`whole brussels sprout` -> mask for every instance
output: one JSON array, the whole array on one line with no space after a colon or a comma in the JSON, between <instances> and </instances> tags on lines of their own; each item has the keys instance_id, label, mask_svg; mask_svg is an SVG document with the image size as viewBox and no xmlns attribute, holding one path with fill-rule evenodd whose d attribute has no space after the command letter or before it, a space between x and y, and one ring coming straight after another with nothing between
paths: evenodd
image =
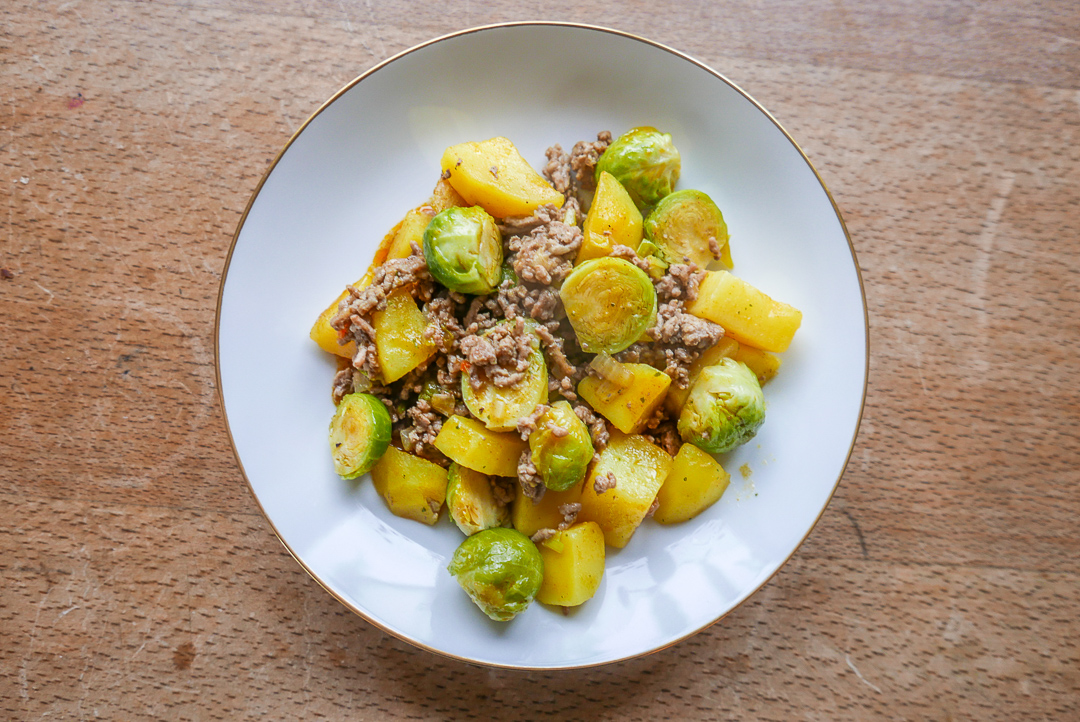
<instances>
[{"instance_id":1,"label":"whole brussels sprout","mask_svg":"<svg viewBox=\"0 0 1080 722\"><path fill-rule=\"evenodd\" d=\"M486 529L508 526L510 521L510 511L508 506L497 504L489 476L454 463L450 463L446 496L447 508L454 523L467 537Z\"/></svg>"},{"instance_id":2,"label":"whole brussels sprout","mask_svg":"<svg viewBox=\"0 0 1080 722\"><path fill-rule=\"evenodd\" d=\"M727 249L729 238L727 226L719 209L709 196L701 191L688 189L674 192L662 199L644 221L644 234L651 241L661 259L669 264L683 263L688 260L704 270L711 260L729 259ZM714 247L720 257L714 256Z\"/></svg>"},{"instance_id":3,"label":"whole brussels sprout","mask_svg":"<svg viewBox=\"0 0 1080 722\"><path fill-rule=\"evenodd\" d=\"M528 436L532 461L547 488L553 491L563 491L583 480L594 452L589 430L581 419L576 415L567 401L558 401L551 406L538 421L537 428ZM562 431L561 435L551 429L553 425Z\"/></svg>"},{"instance_id":4,"label":"whole brussels sprout","mask_svg":"<svg viewBox=\"0 0 1080 722\"><path fill-rule=\"evenodd\" d=\"M495 528L481 531L466 538L455 552L448 567L449 571L479 608L490 618L497 621L508 621L528 607L538 592L543 579L543 560L537 547L522 533L510 528Z\"/></svg>"},{"instance_id":5,"label":"whole brussels sprout","mask_svg":"<svg viewBox=\"0 0 1080 722\"><path fill-rule=\"evenodd\" d=\"M426 227L423 235L424 255L430 273L440 283L452 290L473 295L484 295L493 292L502 280L503 249L500 232L493 218L479 206L449 208L437 214Z\"/></svg>"},{"instance_id":6,"label":"whole brussels sprout","mask_svg":"<svg viewBox=\"0 0 1080 722\"><path fill-rule=\"evenodd\" d=\"M724 357L718 364L703 369L692 387L678 419L678 431L683 439L710 453L722 453L728 451L752 439L766 418L764 397L756 376L745 364Z\"/></svg>"},{"instance_id":7,"label":"whole brussels sprout","mask_svg":"<svg viewBox=\"0 0 1080 722\"><path fill-rule=\"evenodd\" d=\"M329 441L335 470L343 479L352 479L370 471L386 451L391 437L391 420L386 406L372 394L354 393L345 396L337 407L329 428Z\"/></svg>"},{"instance_id":8,"label":"whole brussels sprout","mask_svg":"<svg viewBox=\"0 0 1080 722\"><path fill-rule=\"evenodd\" d=\"M582 349L589 353L605 352L613 354L625 349L638 340L655 321L657 308L656 292L648 275L634 264L620 258L602 257L580 263L565 280L560 290L560 298Z\"/></svg>"},{"instance_id":9,"label":"whole brussels sprout","mask_svg":"<svg viewBox=\"0 0 1080 722\"><path fill-rule=\"evenodd\" d=\"M608 172L618 180L639 208L651 206L673 191L681 170L681 159L678 151L673 144L670 134L664 134L651 127L639 127L632 129L619 137L605 150L596 165L596 176L598 180L601 172Z\"/></svg>"}]
</instances>

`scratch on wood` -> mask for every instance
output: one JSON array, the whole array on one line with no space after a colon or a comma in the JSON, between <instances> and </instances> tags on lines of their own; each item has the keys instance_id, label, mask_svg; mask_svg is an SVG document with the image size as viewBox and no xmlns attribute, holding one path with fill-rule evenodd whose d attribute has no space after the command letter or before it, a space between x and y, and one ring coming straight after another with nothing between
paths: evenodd
<instances>
[{"instance_id":1,"label":"scratch on wood","mask_svg":"<svg viewBox=\"0 0 1080 722\"><path fill-rule=\"evenodd\" d=\"M855 517L846 508L841 511L850 521L856 533L860 546L863 559L869 559L868 550L864 535Z\"/></svg>"},{"instance_id":2,"label":"scratch on wood","mask_svg":"<svg viewBox=\"0 0 1080 722\"><path fill-rule=\"evenodd\" d=\"M882 690L877 686L865 678L853 663L849 654L845 654L845 660L847 665L862 682L880 694L883 694Z\"/></svg>"}]
</instances>

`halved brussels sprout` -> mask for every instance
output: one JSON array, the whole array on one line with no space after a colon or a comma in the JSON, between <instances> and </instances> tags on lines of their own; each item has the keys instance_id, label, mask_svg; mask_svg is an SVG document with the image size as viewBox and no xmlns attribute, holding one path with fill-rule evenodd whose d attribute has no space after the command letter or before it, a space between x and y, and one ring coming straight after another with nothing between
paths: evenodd
<instances>
[{"instance_id":1,"label":"halved brussels sprout","mask_svg":"<svg viewBox=\"0 0 1080 722\"><path fill-rule=\"evenodd\" d=\"M449 479L446 494L446 503L451 517L457 527L468 536L472 535L484 530L508 525L510 521L510 511L508 506L501 506L496 502L488 476L451 462L449 469Z\"/></svg>"},{"instance_id":2,"label":"halved brussels sprout","mask_svg":"<svg viewBox=\"0 0 1080 722\"><path fill-rule=\"evenodd\" d=\"M679 416L678 431L683 439L710 453L724 453L750 440L764 422L765 416L764 396L756 376L746 365L729 358L722 358L718 364L703 369L694 384Z\"/></svg>"},{"instance_id":3,"label":"halved brussels sprout","mask_svg":"<svg viewBox=\"0 0 1080 722\"><path fill-rule=\"evenodd\" d=\"M473 389L468 374L462 374L462 394L464 402L471 413L491 431L510 431L515 429L518 420L534 411L539 404L546 403L548 396L548 385L547 368L541 348L540 340L533 329L533 325L527 322L524 331L530 338L529 343L533 350L529 357L529 367L521 381L511 386L500 387L487 380L477 389ZM515 322L505 321L482 333L482 337L506 332Z\"/></svg>"},{"instance_id":4,"label":"halved brussels sprout","mask_svg":"<svg viewBox=\"0 0 1080 722\"><path fill-rule=\"evenodd\" d=\"M559 292L567 315L576 333L579 344L584 351L591 353L605 352L612 354L624 350L641 337L654 324L657 307L656 292L648 275L634 264L619 258L603 257L589 260L577 266L565 280Z\"/></svg>"},{"instance_id":5,"label":"halved brussels sprout","mask_svg":"<svg viewBox=\"0 0 1080 722\"><path fill-rule=\"evenodd\" d=\"M329 426L329 439L335 471L344 479L352 479L367 473L379 460L386 451L391 437L391 420L387 409L381 401L371 394L354 393L345 396L337 408Z\"/></svg>"},{"instance_id":6,"label":"halved brussels sprout","mask_svg":"<svg viewBox=\"0 0 1080 722\"><path fill-rule=\"evenodd\" d=\"M429 271L436 280L451 290L469 294L482 295L493 292L502 280L503 249L500 233L493 218L479 206L449 208L437 214L428 225L423 234L424 255Z\"/></svg>"},{"instance_id":7,"label":"halved brussels sprout","mask_svg":"<svg viewBox=\"0 0 1080 722\"><path fill-rule=\"evenodd\" d=\"M645 236L656 246L658 255L669 264L684 263L687 259L703 269L714 259L724 261L724 266L731 267L728 249L729 233L721 212L709 196L701 191L688 189L675 192L663 198L646 218L644 225ZM713 246L719 254L719 259L713 253Z\"/></svg>"},{"instance_id":8,"label":"halved brussels sprout","mask_svg":"<svg viewBox=\"0 0 1080 722\"><path fill-rule=\"evenodd\" d=\"M488 617L497 621L508 621L527 608L536 596L543 580L543 560L537 547L522 533L510 528L495 528L482 531L467 537L454 553L448 569L469 596Z\"/></svg>"},{"instance_id":9,"label":"halved brussels sprout","mask_svg":"<svg viewBox=\"0 0 1080 722\"><path fill-rule=\"evenodd\" d=\"M673 144L670 134L664 134L651 127L637 127L623 134L606 149L596 165L596 178L603 172L609 173L619 181L639 208L655 205L660 199L672 192L681 172L681 159L678 151Z\"/></svg>"},{"instance_id":10,"label":"halved brussels sprout","mask_svg":"<svg viewBox=\"0 0 1080 722\"><path fill-rule=\"evenodd\" d=\"M587 427L575 413L567 401L558 401L549 408L538 421L536 430L528 437L532 460L546 487L554 491L563 491L582 481L594 453L591 437ZM562 431L554 431L553 426Z\"/></svg>"}]
</instances>

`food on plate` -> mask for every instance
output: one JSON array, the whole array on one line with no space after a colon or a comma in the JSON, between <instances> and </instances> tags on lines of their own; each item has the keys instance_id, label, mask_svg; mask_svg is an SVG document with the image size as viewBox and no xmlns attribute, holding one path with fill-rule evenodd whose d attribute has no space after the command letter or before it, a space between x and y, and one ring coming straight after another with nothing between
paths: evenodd
<instances>
[{"instance_id":1,"label":"food on plate","mask_svg":"<svg viewBox=\"0 0 1080 722\"><path fill-rule=\"evenodd\" d=\"M596 167L597 176L605 171L610 174L624 187L639 209L655 205L664 197L672 192L681 172L681 157L673 142L671 135L662 133L651 127L637 127L623 134L611 144L598 161Z\"/></svg>"},{"instance_id":2,"label":"food on plate","mask_svg":"<svg viewBox=\"0 0 1080 722\"><path fill-rule=\"evenodd\" d=\"M727 268L732 268L728 229L720 210L708 195L698 190L686 189L671 193L660 200L646 218L643 227L644 235L657 256L667 264L691 262L704 269L713 261L719 261Z\"/></svg>"},{"instance_id":3,"label":"food on plate","mask_svg":"<svg viewBox=\"0 0 1080 722\"><path fill-rule=\"evenodd\" d=\"M763 392L755 374L745 364L726 357L717 364L703 369L692 386L678 418L678 430L683 439L710 453L724 453L752 439L765 420L765 402Z\"/></svg>"},{"instance_id":4,"label":"food on plate","mask_svg":"<svg viewBox=\"0 0 1080 722\"><path fill-rule=\"evenodd\" d=\"M447 569L478 607L490 618L497 621L508 621L527 608L536 596L543 581L543 559L535 544L520 532L507 528L492 528L467 536L454 553Z\"/></svg>"},{"instance_id":5,"label":"food on plate","mask_svg":"<svg viewBox=\"0 0 1080 722\"><path fill-rule=\"evenodd\" d=\"M508 526L510 521L509 510L504 501L497 496L496 487L489 476L451 462L448 471L448 483L446 489L446 505L451 518L456 526L468 536L487 529Z\"/></svg>"},{"instance_id":6,"label":"food on plate","mask_svg":"<svg viewBox=\"0 0 1080 722\"><path fill-rule=\"evenodd\" d=\"M657 296L650 277L639 267L621 258L606 256L589 260L575 267L563 283L559 294L566 314L575 333L579 346L587 353L614 353L624 350L640 338L656 319Z\"/></svg>"},{"instance_id":7,"label":"food on plate","mask_svg":"<svg viewBox=\"0 0 1080 722\"><path fill-rule=\"evenodd\" d=\"M601 589L607 548L624 548L649 516L669 525L694 518L721 498L731 478L713 454L725 453L754 437L766 417L762 384L775 377L802 314L732 274L728 229L718 206L703 190L675 190L682 162L670 136L651 128L634 128L614 141L606 130L566 151L557 144L547 150L545 166L537 173L505 137L448 147L431 198L410 210L383 239L367 272L318 316L310 336L321 348L339 356L330 439L335 472L350 480L370 471L375 488L393 515L437 525L443 508L465 538L447 569L490 618L506 622L533 602L569 608L584 603Z\"/></svg>"}]
</instances>

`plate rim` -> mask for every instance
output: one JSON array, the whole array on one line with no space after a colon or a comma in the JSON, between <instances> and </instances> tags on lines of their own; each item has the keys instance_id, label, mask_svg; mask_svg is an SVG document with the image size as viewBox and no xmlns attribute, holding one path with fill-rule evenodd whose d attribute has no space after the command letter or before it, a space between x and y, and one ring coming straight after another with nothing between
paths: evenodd
<instances>
[{"instance_id":1,"label":"plate rim","mask_svg":"<svg viewBox=\"0 0 1080 722\"><path fill-rule=\"evenodd\" d=\"M448 659L490 668L530 671L549 671L593 668L644 657L670 648L720 622L752 598L780 572L811 535L831 503L847 470L858 436L865 408L870 368L869 312L864 281L854 246L842 214L830 190L803 149L771 112L733 81L703 62L669 46L629 32L599 25L562 21L527 20L486 24L443 34L401 51L379 62L347 83L321 104L291 135L269 164L249 198L231 239L218 288L213 336L216 394L230 447L251 497L276 538L299 565L318 585L347 609L378 629L412 646ZM702 626L656 647L605 661L539 666L495 662L470 658L430 646L393 629L360 610L334 591L303 561L282 536L260 501L240 457L228 418L221 378L220 331L222 301L236 245L251 210L264 185L290 147L320 114L359 83L400 58L444 41L494 29L537 26L581 29L606 33L642 43L671 54L700 68L732 88L768 118L793 146L811 171L829 200L845 238L857 278L863 311L864 357L863 380L859 408L848 449L838 475L820 511L801 539L769 575L727 611Z\"/></svg>"}]
</instances>

